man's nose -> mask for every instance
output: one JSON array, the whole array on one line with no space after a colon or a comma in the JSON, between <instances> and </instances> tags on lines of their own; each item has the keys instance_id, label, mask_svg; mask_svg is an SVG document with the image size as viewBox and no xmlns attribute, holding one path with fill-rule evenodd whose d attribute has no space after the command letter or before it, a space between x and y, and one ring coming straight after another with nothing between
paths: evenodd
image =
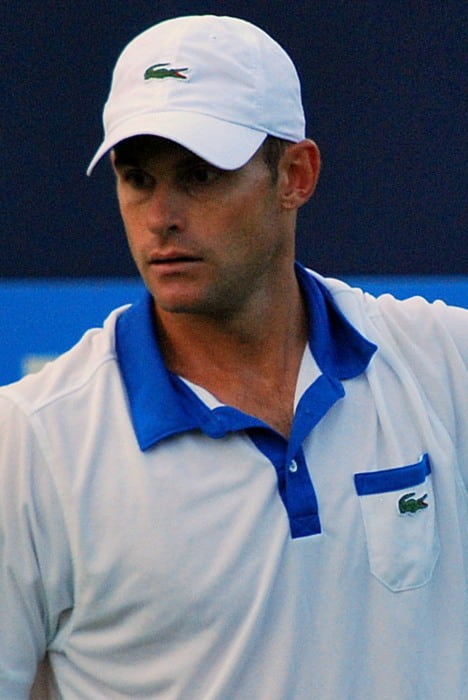
<instances>
[{"instance_id":1,"label":"man's nose","mask_svg":"<svg viewBox=\"0 0 468 700\"><path fill-rule=\"evenodd\" d=\"M163 182L159 182L155 186L148 203L147 212L147 225L149 230L158 235L169 235L177 231L182 230L184 219L184 208L182 195L173 187Z\"/></svg>"}]
</instances>

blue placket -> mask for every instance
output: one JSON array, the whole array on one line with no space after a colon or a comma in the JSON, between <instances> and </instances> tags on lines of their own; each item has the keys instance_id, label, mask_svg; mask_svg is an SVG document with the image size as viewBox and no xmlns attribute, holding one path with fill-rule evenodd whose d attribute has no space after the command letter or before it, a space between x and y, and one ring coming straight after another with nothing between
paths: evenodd
<instances>
[{"instance_id":1,"label":"blue placket","mask_svg":"<svg viewBox=\"0 0 468 700\"><path fill-rule=\"evenodd\" d=\"M289 519L291 537L296 538L319 534L321 530L318 502L302 446L307 436L328 411L345 394L341 381L322 375L304 393L297 407L289 441L271 430L265 431L250 430L249 434L259 450L268 458L276 469L278 480L278 489Z\"/></svg>"}]
</instances>

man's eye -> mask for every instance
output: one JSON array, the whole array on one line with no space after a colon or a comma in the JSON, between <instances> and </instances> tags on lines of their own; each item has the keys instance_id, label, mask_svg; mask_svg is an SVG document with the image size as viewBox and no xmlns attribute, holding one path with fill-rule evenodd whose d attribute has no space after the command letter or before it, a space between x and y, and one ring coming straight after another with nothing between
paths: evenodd
<instances>
[{"instance_id":1,"label":"man's eye","mask_svg":"<svg viewBox=\"0 0 468 700\"><path fill-rule=\"evenodd\" d=\"M202 165L198 165L190 169L186 176L187 183L194 185L207 185L212 183L219 177L220 171L214 167L203 164Z\"/></svg>"},{"instance_id":2,"label":"man's eye","mask_svg":"<svg viewBox=\"0 0 468 700\"><path fill-rule=\"evenodd\" d=\"M146 174L143 170L138 169L130 169L124 172L123 177L124 181L129 184L136 189L144 189L150 187L152 183L150 176Z\"/></svg>"}]
</instances>

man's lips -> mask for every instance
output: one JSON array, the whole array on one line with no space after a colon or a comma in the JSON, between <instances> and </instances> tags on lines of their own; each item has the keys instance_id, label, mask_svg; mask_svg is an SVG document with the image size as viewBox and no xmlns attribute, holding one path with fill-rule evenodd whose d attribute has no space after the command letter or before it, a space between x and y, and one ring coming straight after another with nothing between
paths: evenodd
<instances>
[{"instance_id":1,"label":"man's lips","mask_svg":"<svg viewBox=\"0 0 468 700\"><path fill-rule=\"evenodd\" d=\"M202 258L197 256L181 252L172 252L167 254L156 254L150 257L149 262L151 266L156 268L161 271L174 271L177 269L182 269L195 264L201 262Z\"/></svg>"},{"instance_id":2,"label":"man's lips","mask_svg":"<svg viewBox=\"0 0 468 700\"><path fill-rule=\"evenodd\" d=\"M200 261L201 258L193 255L185 254L181 253L167 256L154 256L150 258L150 264L158 265L175 263L189 261Z\"/></svg>"}]
</instances>

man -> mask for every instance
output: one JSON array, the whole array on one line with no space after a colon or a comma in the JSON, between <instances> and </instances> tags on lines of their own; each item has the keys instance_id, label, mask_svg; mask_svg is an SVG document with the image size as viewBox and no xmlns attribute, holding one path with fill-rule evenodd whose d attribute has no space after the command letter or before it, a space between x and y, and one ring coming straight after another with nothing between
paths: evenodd
<instances>
[{"instance_id":1,"label":"man","mask_svg":"<svg viewBox=\"0 0 468 700\"><path fill-rule=\"evenodd\" d=\"M401 303L386 295L379 300L334 280L326 280L293 262L296 211L313 194L321 162L316 144L305 137L299 85L294 66L281 48L262 31L242 20L207 16L173 19L151 28L131 42L118 61L104 115L105 137L89 169L108 151L116 174L118 200L132 255L149 292L138 305L113 311L102 329L92 330L70 351L40 372L0 391L1 574L0 698L26 699L39 661L47 654L58 698L123 698L299 700L460 699L467 697L468 438L466 429L468 342L466 311L414 299Z\"/></svg>"}]
</instances>

